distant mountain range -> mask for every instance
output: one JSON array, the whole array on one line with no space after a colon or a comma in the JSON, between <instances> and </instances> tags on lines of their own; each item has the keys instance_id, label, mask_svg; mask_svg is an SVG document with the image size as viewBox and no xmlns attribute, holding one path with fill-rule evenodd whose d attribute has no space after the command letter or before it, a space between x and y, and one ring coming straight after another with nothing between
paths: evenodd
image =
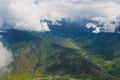
<instances>
[{"instance_id":1,"label":"distant mountain range","mask_svg":"<svg viewBox=\"0 0 120 80\"><path fill-rule=\"evenodd\" d=\"M65 26L52 26L51 28L51 32L44 33L30 32L15 30L7 30L7 32L1 33L0 33L3 37L2 36L2 41L6 47L7 46L13 52L14 56L14 61L8 67L12 70L10 72L3 75L2 75L1 79L4 80L24 80L29 79L27 80L32 80L35 78L53 76L59 75L61 76L65 76L73 78L80 80L80 79L85 80L119 80L120 78L120 67L119 63L120 59L120 35L116 33L105 33L93 34L83 27L78 26L72 27L76 25L74 24L69 24L71 25L66 24Z\"/></svg>"}]
</instances>

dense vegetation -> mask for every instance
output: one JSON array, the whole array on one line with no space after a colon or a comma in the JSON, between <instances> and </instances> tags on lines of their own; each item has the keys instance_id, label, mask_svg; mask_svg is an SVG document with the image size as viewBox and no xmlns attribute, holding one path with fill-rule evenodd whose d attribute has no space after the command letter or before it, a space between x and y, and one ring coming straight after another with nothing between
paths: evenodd
<instances>
[{"instance_id":1,"label":"dense vegetation","mask_svg":"<svg viewBox=\"0 0 120 80\"><path fill-rule=\"evenodd\" d=\"M21 31L11 30L13 31L8 31L8 33L3 34L3 38L2 39L4 43L4 45L7 45L9 49L11 49L14 55L14 61L9 66L10 70L11 69L10 73L3 74L0 79L5 80L32 80L35 78L49 77L51 76L56 77L54 76L59 76L77 79L80 80L80 79L85 80L119 80L120 78L120 65L119 61L120 61L119 55L120 57L119 50L120 46L118 35L114 35L108 34L104 35L100 34L99 35L91 34L87 35L82 33L83 36L79 36L77 35L71 36L67 35L66 37L60 34L59 35L59 31L55 36L55 33L36 33L32 32L32 33ZM108 45L110 44L111 46Z\"/></svg>"}]
</instances>

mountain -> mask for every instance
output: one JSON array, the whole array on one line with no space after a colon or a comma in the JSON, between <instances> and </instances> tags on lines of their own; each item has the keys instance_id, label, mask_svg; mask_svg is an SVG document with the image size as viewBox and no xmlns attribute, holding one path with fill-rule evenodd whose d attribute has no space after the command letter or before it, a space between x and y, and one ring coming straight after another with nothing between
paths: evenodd
<instances>
[{"instance_id":1,"label":"mountain","mask_svg":"<svg viewBox=\"0 0 120 80\"><path fill-rule=\"evenodd\" d=\"M5 74L6 75L2 75L2 80L24 80L28 79L31 80L35 78L52 76L56 76L56 75L75 78L86 80L86 79L90 79L95 80L99 78L101 80L107 80L109 79L109 75L105 74L107 73L97 65L89 60L90 59L86 59L82 54L85 54L85 51L78 47L76 43L71 40L66 38L62 38L58 36L55 36L49 33L43 33L27 32L14 30L10 30L6 33L2 34L3 36L2 40L3 40L4 45L7 45L9 49L11 49L14 55L14 61L9 66L9 67L11 70L10 72ZM19 37L18 35L19 33ZM14 34L14 38L13 36Z\"/></svg>"},{"instance_id":2,"label":"mountain","mask_svg":"<svg viewBox=\"0 0 120 80\"><path fill-rule=\"evenodd\" d=\"M14 61L9 65L10 71L11 72L2 75L0 79L5 80L24 80L29 79L27 80L32 80L36 78L47 78L51 76L53 77L53 78L57 76L62 77L86 80L88 79L93 80L119 80L120 76L119 55L119 34L113 33L115 34L109 33L104 33L96 34L90 33L89 35L86 31L86 33L78 32L76 31L71 37L71 30L69 33L69 30L60 33L57 28L61 27L55 27L57 31L52 31L47 33L43 33L31 32L15 30L9 30L6 32L1 33L2 37L2 39L1 39L5 46L6 46L11 50L12 50L14 57ZM61 30L63 30L62 26ZM111 46L108 45L110 44Z\"/></svg>"},{"instance_id":3,"label":"mountain","mask_svg":"<svg viewBox=\"0 0 120 80\"><path fill-rule=\"evenodd\" d=\"M117 77L118 79L119 80L120 76L120 67L119 63L120 59L120 34L116 32L112 33L106 33L102 32L97 34L91 32L93 31L85 29L84 24L83 22L83 25L79 25L75 26L74 25L64 26L55 27L51 27L52 31L52 34L61 36L62 37L66 37L73 40L77 45L85 51L86 51L87 54L85 55L88 55L90 60L96 64L100 65L103 68L111 75L114 77ZM119 27L117 30L119 31ZM75 24L77 23L72 23ZM74 31L73 29L74 26ZM65 32L62 32L63 31ZM75 33L72 33L73 32Z\"/></svg>"}]
</instances>

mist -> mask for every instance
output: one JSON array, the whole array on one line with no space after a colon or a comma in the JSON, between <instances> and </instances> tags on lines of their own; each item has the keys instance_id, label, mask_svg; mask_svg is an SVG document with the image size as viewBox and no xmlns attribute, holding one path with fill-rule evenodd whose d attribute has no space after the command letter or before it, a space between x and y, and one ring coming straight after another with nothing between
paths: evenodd
<instances>
[{"instance_id":1,"label":"mist","mask_svg":"<svg viewBox=\"0 0 120 80\"><path fill-rule=\"evenodd\" d=\"M13 57L12 52L5 47L3 45L1 41L0 43L0 73L6 72L10 70L8 67L9 64L13 61Z\"/></svg>"}]
</instances>

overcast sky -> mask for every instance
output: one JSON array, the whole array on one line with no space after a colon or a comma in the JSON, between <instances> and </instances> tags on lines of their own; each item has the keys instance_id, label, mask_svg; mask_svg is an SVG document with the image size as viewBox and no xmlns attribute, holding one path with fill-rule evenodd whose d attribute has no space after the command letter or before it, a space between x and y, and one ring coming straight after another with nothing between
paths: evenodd
<instances>
[{"instance_id":1,"label":"overcast sky","mask_svg":"<svg viewBox=\"0 0 120 80\"><path fill-rule=\"evenodd\" d=\"M6 26L10 28L11 28L12 25L12 28L23 30L44 32L45 31L50 31L47 22L42 22L46 19L52 21L53 24L57 24L56 20L60 20L63 18L68 19L68 18L72 21L77 21L83 18L87 18L91 20L99 22L99 24L92 24L95 25L96 25L95 31L97 29L98 32L102 32L100 31L107 32L114 32L117 27L118 27L120 11L120 1L118 0L0 0L0 24L2 28L4 28L6 27L2 25L5 23L6 23L10 26ZM104 25L102 28L98 25L102 24ZM113 21L117 23L113 24L112 23ZM91 28L93 28L93 27L91 24Z\"/></svg>"}]
</instances>

